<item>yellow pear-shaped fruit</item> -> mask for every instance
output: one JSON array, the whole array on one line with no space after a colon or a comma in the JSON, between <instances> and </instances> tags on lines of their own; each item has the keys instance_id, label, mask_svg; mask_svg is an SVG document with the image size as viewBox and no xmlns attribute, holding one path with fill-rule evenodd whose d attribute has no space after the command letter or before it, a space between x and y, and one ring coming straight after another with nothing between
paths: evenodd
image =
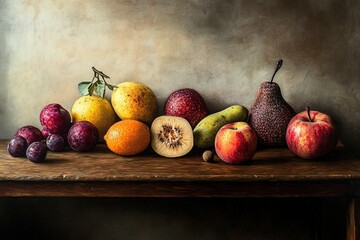
<instances>
[{"instance_id":1,"label":"yellow pear-shaped fruit","mask_svg":"<svg viewBox=\"0 0 360 240\"><path fill-rule=\"evenodd\" d=\"M158 102L156 97L153 91L147 86L143 84L135 82L123 82L116 87L113 91L111 97L111 103L117 115L122 119L131 119L141 121L145 123L149 124L153 121L156 116L158 112Z\"/></svg>"}]
</instances>

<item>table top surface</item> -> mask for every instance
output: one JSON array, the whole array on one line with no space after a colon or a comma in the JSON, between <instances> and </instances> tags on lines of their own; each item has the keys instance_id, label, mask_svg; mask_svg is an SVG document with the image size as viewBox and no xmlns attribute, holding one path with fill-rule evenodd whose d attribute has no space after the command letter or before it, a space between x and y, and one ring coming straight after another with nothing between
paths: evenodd
<instances>
[{"instance_id":1,"label":"table top surface","mask_svg":"<svg viewBox=\"0 0 360 240\"><path fill-rule=\"evenodd\" d=\"M336 150L321 160L307 160L298 158L286 148L275 148L258 150L252 160L246 164L236 165L226 164L215 157L216 163L207 163L202 160L200 151L194 151L183 157L170 159L159 156L150 150L136 156L126 157L115 154L108 150L105 144L98 144L95 150L90 152L77 152L69 150L58 153L48 151L46 162L35 164L24 158L14 158L9 155L6 147L9 140L0 140L0 181L99 181L103 182L110 181L178 181L182 182L203 181L213 182L220 181L246 182L269 181L299 181L340 180L360 180L360 161L343 146L339 145Z\"/></svg>"}]
</instances>

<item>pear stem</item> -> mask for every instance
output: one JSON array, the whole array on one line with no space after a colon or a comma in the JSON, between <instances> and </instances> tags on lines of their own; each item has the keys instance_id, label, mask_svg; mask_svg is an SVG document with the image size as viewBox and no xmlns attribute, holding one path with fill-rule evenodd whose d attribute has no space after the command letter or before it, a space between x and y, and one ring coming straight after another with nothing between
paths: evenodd
<instances>
[{"instance_id":1,"label":"pear stem","mask_svg":"<svg viewBox=\"0 0 360 240\"><path fill-rule=\"evenodd\" d=\"M275 70L271 79L270 83L273 83L274 78L279 69L282 67L283 60L281 58L277 63Z\"/></svg>"},{"instance_id":2,"label":"pear stem","mask_svg":"<svg viewBox=\"0 0 360 240\"><path fill-rule=\"evenodd\" d=\"M310 114L310 107L308 106L307 105L306 109L308 116L309 122L313 122L312 121Z\"/></svg>"}]
</instances>

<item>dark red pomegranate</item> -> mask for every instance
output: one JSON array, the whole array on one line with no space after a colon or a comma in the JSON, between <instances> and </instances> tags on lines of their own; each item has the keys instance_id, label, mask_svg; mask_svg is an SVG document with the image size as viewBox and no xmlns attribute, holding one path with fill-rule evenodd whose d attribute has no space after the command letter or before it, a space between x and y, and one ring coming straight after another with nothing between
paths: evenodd
<instances>
[{"instance_id":1,"label":"dark red pomegranate","mask_svg":"<svg viewBox=\"0 0 360 240\"><path fill-rule=\"evenodd\" d=\"M183 88L185 89L180 89L170 94L165 104L165 110L164 108L165 115L176 116L184 118L189 121L190 125L194 128L197 124L201 120L208 115L208 111L204 100L202 96L196 90L189 88Z\"/></svg>"}]
</instances>

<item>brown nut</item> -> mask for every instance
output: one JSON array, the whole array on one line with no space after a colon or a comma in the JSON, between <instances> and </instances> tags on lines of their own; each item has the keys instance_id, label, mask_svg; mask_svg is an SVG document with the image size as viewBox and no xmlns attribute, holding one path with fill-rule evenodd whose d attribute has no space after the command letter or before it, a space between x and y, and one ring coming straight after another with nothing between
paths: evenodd
<instances>
[{"instance_id":1,"label":"brown nut","mask_svg":"<svg viewBox=\"0 0 360 240\"><path fill-rule=\"evenodd\" d=\"M213 151L209 150L206 150L202 155L202 157L205 162L209 162L210 163L214 162L214 155Z\"/></svg>"}]
</instances>

